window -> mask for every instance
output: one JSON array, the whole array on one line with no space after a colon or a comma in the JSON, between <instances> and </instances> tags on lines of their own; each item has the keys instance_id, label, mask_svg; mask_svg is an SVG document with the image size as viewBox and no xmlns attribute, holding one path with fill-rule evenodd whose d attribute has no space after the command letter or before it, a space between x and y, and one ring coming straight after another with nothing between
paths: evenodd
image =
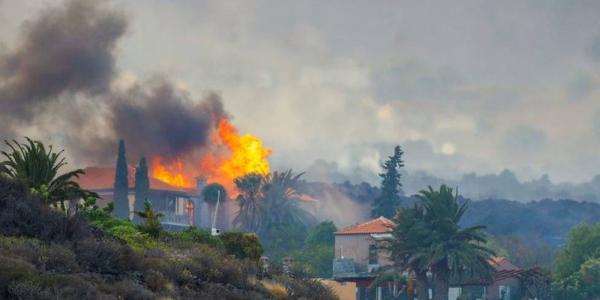
<instances>
[{"instance_id":1,"label":"window","mask_svg":"<svg viewBox=\"0 0 600 300\"><path fill-rule=\"evenodd\" d=\"M369 254L368 263L371 264L378 264L378 250L376 245L375 244L371 244L370 246L369 244Z\"/></svg>"},{"instance_id":2,"label":"window","mask_svg":"<svg viewBox=\"0 0 600 300\"><path fill-rule=\"evenodd\" d=\"M508 286L500 285L499 288L499 299L504 300L512 299L510 297L510 287Z\"/></svg>"}]
</instances>

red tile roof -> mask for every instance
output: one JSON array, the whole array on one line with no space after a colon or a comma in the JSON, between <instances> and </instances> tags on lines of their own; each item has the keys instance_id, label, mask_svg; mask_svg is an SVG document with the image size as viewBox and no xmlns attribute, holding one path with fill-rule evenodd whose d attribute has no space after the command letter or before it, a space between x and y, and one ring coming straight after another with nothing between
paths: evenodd
<instances>
[{"instance_id":1,"label":"red tile roof","mask_svg":"<svg viewBox=\"0 0 600 300\"><path fill-rule=\"evenodd\" d=\"M88 167L82 170L86 173L75 180L83 189L93 190L112 189L114 185L115 167ZM181 191L191 193L196 192L192 189L185 189L173 186L154 178L150 177L149 179L150 183L150 188L156 190ZM129 165L128 170L128 183L130 188L135 188L135 168Z\"/></svg>"},{"instance_id":2,"label":"red tile roof","mask_svg":"<svg viewBox=\"0 0 600 300\"><path fill-rule=\"evenodd\" d=\"M384 217L381 217L374 219L367 222L349 227L339 231L335 232L336 235L363 234L384 233L390 233L393 229L394 223L390 220Z\"/></svg>"}]
</instances>

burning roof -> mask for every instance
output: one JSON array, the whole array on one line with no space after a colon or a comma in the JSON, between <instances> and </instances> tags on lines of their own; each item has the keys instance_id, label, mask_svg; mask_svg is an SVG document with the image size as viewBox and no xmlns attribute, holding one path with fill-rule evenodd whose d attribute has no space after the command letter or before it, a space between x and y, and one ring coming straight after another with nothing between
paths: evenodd
<instances>
[{"instance_id":1,"label":"burning roof","mask_svg":"<svg viewBox=\"0 0 600 300\"><path fill-rule=\"evenodd\" d=\"M115 173L115 167L88 167L84 169L86 175L82 175L75 181L83 188L91 190L113 189ZM186 189L174 186L151 177L149 178L150 184L150 188L155 190L176 191L181 191L189 193L195 193L195 189ZM128 184L130 188L135 188L135 168L129 165L128 170Z\"/></svg>"}]
</instances>

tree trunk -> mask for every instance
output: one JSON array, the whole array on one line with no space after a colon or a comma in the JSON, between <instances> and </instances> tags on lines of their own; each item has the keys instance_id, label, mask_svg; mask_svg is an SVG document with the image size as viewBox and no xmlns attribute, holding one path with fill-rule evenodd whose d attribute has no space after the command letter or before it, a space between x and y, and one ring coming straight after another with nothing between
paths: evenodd
<instances>
[{"instance_id":1,"label":"tree trunk","mask_svg":"<svg viewBox=\"0 0 600 300\"><path fill-rule=\"evenodd\" d=\"M428 284L427 275L426 271L418 271L420 272L415 272L416 284L417 299L420 300L429 300L429 295Z\"/></svg>"},{"instance_id":2,"label":"tree trunk","mask_svg":"<svg viewBox=\"0 0 600 300\"><path fill-rule=\"evenodd\" d=\"M438 266L434 266L432 269L434 289L433 294L433 300L448 300L449 288L449 271L445 263Z\"/></svg>"}]
</instances>

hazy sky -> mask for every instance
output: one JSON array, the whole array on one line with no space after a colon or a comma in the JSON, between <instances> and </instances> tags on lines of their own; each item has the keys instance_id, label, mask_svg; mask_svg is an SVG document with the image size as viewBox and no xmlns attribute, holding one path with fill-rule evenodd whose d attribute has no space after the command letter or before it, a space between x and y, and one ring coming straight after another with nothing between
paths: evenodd
<instances>
[{"instance_id":1,"label":"hazy sky","mask_svg":"<svg viewBox=\"0 0 600 300\"><path fill-rule=\"evenodd\" d=\"M110 1L111 6L125 12L130 25L117 45L118 84L149 79L157 74L167 75L196 98L214 91L220 94L228 111L241 132L257 135L273 150L272 161L276 168L312 169L316 160L335 163L340 172L376 172L380 160L398 143L404 147L408 170L425 170L442 177L457 177L466 172L488 173L510 168L523 180L548 174L553 181L586 181L600 171L600 1L230 1ZM61 5L61 1L34 1L0 0L0 52L12 50L17 45L23 21L37 17L44 8ZM26 132L48 138L53 136L40 125L28 128Z\"/></svg>"}]
</instances>

